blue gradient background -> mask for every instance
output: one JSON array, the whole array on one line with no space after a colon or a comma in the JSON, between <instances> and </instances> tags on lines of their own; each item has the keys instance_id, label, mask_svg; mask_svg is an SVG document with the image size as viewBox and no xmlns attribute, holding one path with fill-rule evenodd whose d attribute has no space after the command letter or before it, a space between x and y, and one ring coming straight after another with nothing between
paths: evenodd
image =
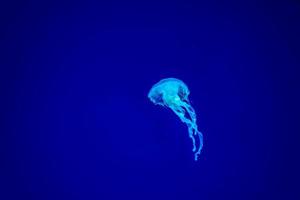
<instances>
[{"instance_id":1,"label":"blue gradient background","mask_svg":"<svg viewBox=\"0 0 300 200\"><path fill-rule=\"evenodd\" d=\"M19 199L45 200L56 199L180 199L209 200L298 199L299 180L298 171L299 167L297 145L299 139L298 132L295 128L298 121L296 111L300 111L292 104L298 102L299 34L299 21L300 5L295 1L270 2L262 1L249 1L231 2L227 1L167 2L141 1L137 2L63 1L57 2L29 1L1 3L0 78L2 100L1 117L1 147L0 200ZM198 162L193 162L192 146L186 127L170 110L155 106L147 99L147 93L153 84L165 77L175 77L184 81L191 90L190 100L198 115L198 125L204 136L204 148Z\"/></svg>"}]
</instances>

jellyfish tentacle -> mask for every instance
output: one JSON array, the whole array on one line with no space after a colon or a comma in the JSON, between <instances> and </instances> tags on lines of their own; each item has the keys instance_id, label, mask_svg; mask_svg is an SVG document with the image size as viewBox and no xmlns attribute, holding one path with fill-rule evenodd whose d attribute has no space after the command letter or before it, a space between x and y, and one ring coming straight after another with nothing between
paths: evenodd
<instances>
[{"instance_id":1,"label":"jellyfish tentacle","mask_svg":"<svg viewBox=\"0 0 300 200\"><path fill-rule=\"evenodd\" d=\"M191 119L195 124L196 126L196 115L195 111L193 107L187 103L183 102L182 105L186 110L189 115Z\"/></svg>"},{"instance_id":2,"label":"jellyfish tentacle","mask_svg":"<svg viewBox=\"0 0 300 200\"><path fill-rule=\"evenodd\" d=\"M197 130L199 129L198 128L196 122L196 116L195 111L192 106L186 103L182 103L185 105L183 105L190 117L193 122L193 126L195 131L194 130L194 135L198 135L199 139L199 146L198 150L195 155L196 157L196 154L200 154L203 147L203 136L201 132Z\"/></svg>"},{"instance_id":3,"label":"jellyfish tentacle","mask_svg":"<svg viewBox=\"0 0 300 200\"><path fill-rule=\"evenodd\" d=\"M195 128L195 125L190 119L186 118L184 114L185 114L185 109L181 108L183 107L178 107L170 106L170 107L181 120L184 123L188 126L188 131L190 139L191 138L193 146L193 152L195 152L197 148L196 147L196 143L194 135L196 135L195 132L198 131L196 126Z\"/></svg>"},{"instance_id":4,"label":"jellyfish tentacle","mask_svg":"<svg viewBox=\"0 0 300 200\"><path fill-rule=\"evenodd\" d=\"M184 103L183 103L182 107L186 110L189 115L191 119L192 120L189 120L185 118L186 123L189 121L191 128L189 126L189 135L193 142L193 152L195 152L195 159L196 160L198 159L198 155L200 154L203 147L203 136L201 132L199 130L198 132L198 127L196 123L196 115L194 110L192 106L188 104ZM199 146L197 152L194 151L196 151L196 148L195 139L194 135L198 135L199 141Z\"/></svg>"},{"instance_id":5,"label":"jellyfish tentacle","mask_svg":"<svg viewBox=\"0 0 300 200\"><path fill-rule=\"evenodd\" d=\"M199 140L199 145L198 150L199 151L195 152L195 160L199 159L198 158L198 154L199 156L203 147L203 137L202 132L201 132L197 130L196 131L197 136L198 134Z\"/></svg>"},{"instance_id":6,"label":"jellyfish tentacle","mask_svg":"<svg viewBox=\"0 0 300 200\"><path fill-rule=\"evenodd\" d=\"M193 128L189 128L188 133L189 131L189 136L192 140L193 147L192 151L195 152L196 150L196 142L194 137L193 134L194 130L193 132L194 129Z\"/></svg>"}]
</instances>

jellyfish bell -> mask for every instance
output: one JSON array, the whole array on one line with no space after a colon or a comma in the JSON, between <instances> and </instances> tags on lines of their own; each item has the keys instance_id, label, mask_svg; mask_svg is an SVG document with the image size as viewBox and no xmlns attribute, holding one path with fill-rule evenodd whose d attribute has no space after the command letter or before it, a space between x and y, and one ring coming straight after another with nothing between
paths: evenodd
<instances>
[{"instance_id":1,"label":"jellyfish bell","mask_svg":"<svg viewBox=\"0 0 300 200\"><path fill-rule=\"evenodd\" d=\"M181 101L189 101L188 98L189 93L190 93L188 88L184 82L178 79L174 78L166 78L153 85L148 94L149 99L155 104L164 106L168 106Z\"/></svg>"},{"instance_id":2,"label":"jellyfish bell","mask_svg":"<svg viewBox=\"0 0 300 200\"><path fill-rule=\"evenodd\" d=\"M201 152L203 145L203 138L202 134L198 129L196 122L196 114L192 106L190 105L188 97L190 92L186 84L182 81L178 79L174 78L166 78L153 85L148 94L148 98L156 105L158 105L170 108L180 119L184 123L186 124L188 128L189 136L192 140L193 144L193 151L195 154L195 160L197 160L198 156ZM198 136L199 140L199 144L196 148L195 136ZM188 114L188 116L185 115Z\"/></svg>"}]
</instances>

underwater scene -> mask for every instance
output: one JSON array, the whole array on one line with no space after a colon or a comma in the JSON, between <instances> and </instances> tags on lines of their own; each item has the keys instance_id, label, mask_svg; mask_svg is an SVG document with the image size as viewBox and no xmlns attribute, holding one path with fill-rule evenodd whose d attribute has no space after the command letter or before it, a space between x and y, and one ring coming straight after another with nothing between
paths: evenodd
<instances>
[{"instance_id":1,"label":"underwater scene","mask_svg":"<svg viewBox=\"0 0 300 200\"><path fill-rule=\"evenodd\" d=\"M300 4L296 1L155 1L9 1L0 3L1 22L0 59L1 105L0 151L1 159L0 182L0 200L113 200L118 199L163 200L294 200L299 199L299 158L298 149L299 133L296 128L299 123L298 107L299 99L299 34Z\"/></svg>"}]
</instances>

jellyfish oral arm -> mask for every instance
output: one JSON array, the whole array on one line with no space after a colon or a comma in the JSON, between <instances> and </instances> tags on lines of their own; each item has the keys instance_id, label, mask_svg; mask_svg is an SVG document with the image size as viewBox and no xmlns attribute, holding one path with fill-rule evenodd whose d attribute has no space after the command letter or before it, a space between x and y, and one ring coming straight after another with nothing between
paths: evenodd
<instances>
[{"instance_id":1,"label":"jellyfish oral arm","mask_svg":"<svg viewBox=\"0 0 300 200\"><path fill-rule=\"evenodd\" d=\"M192 149L195 154L194 153L196 162L198 158L198 155L200 155L203 145L203 136L201 132L199 131L196 123L196 119L191 120L185 117L185 109L184 109L180 107L176 107L170 106L171 110L173 110L176 115L180 118L180 120L188 126L188 131L190 139L191 138L193 146L193 149ZM196 141L195 136L197 136L198 134L199 140L199 144L197 149L196 145ZM190 116L192 115L193 117L193 114L189 114Z\"/></svg>"}]
</instances>

